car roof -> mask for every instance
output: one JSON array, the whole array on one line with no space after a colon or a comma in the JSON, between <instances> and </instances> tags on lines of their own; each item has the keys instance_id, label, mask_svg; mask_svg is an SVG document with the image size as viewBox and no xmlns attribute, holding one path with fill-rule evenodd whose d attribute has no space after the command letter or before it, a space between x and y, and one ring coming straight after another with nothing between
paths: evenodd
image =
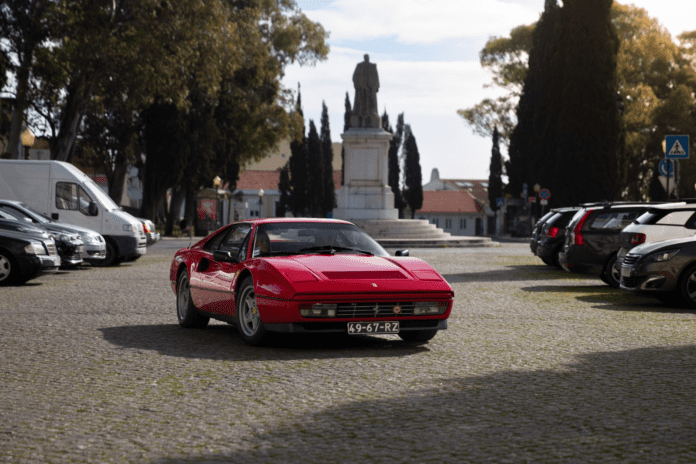
<instances>
[{"instance_id":1,"label":"car roof","mask_svg":"<svg viewBox=\"0 0 696 464\"><path fill-rule=\"evenodd\" d=\"M291 218L265 218L242 220L237 221L234 223L249 223L257 225L259 224L276 223L305 223L309 222L320 223L351 224L351 222L343 220L338 219L324 218L314 218L295 217Z\"/></svg>"}]
</instances>

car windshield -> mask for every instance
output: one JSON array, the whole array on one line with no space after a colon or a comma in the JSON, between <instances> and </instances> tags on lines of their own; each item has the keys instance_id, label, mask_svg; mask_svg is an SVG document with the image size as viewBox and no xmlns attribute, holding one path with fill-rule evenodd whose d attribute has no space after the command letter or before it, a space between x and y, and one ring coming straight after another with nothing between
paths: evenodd
<instances>
[{"instance_id":1,"label":"car windshield","mask_svg":"<svg viewBox=\"0 0 696 464\"><path fill-rule=\"evenodd\" d=\"M335 223L303 222L283 222L279 223L267 223L259 225L255 233L253 257L272 256L283 256L303 254L333 254L344 253L380 256L390 256L383 248L361 229L351 224Z\"/></svg>"}]
</instances>

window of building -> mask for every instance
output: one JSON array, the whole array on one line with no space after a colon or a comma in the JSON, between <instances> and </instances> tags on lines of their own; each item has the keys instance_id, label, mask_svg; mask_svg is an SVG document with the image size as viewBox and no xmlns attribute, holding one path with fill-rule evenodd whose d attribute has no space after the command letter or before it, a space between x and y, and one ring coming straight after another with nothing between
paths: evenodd
<instances>
[{"instance_id":1,"label":"window of building","mask_svg":"<svg viewBox=\"0 0 696 464\"><path fill-rule=\"evenodd\" d=\"M467 225L466 220L465 218L460 218L460 229L466 229Z\"/></svg>"},{"instance_id":2,"label":"window of building","mask_svg":"<svg viewBox=\"0 0 696 464\"><path fill-rule=\"evenodd\" d=\"M445 221L445 228L448 229L452 228L452 219L450 218L446 218Z\"/></svg>"}]
</instances>

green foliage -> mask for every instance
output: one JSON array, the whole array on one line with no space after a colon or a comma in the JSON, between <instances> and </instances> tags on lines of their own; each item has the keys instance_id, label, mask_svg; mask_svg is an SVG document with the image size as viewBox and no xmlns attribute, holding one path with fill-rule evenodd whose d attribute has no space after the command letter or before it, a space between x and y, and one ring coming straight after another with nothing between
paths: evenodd
<instances>
[{"instance_id":1,"label":"green foliage","mask_svg":"<svg viewBox=\"0 0 696 464\"><path fill-rule=\"evenodd\" d=\"M293 216L298 217L307 216L309 209L309 197L308 184L309 180L308 171L308 155L307 141L304 135L304 120L301 105L301 94L298 88L298 94L295 107L295 112L302 121L302 129L300 133L296 133L294 139L290 142L291 155L289 161L289 170L292 195L291 199Z\"/></svg>"},{"instance_id":2,"label":"green foliage","mask_svg":"<svg viewBox=\"0 0 696 464\"><path fill-rule=\"evenodd\" d=\"M347 132L350 127L350 122L352 110L349 95L347 91L344 104L345 108L344 117L344 124L343 133ZM342 146L341 157L342 157L341 172L341 185L344 185L345 169L345 150Z\"/></svg>"},{"instance_id":3,"label":"green foliage","mask_svg":"<svg viewBox=\"0 0 696 464\"><path fill-rule=\"evenodd\" d=\"M314 122L310 118L309 129L306 145L307 145L307 187L309 214L314 217L325 217L324 211L325 179L325 175L324 156L322 152L322 145Z\"/></svg>"},{"instance_id":4,"label":"green foliage","mask_svg":"<svg viewBox=\"0 0 696 464\"><path fill-rule=\"evenodd\" d=\"M328 109L324 102L322 102L321 129L320 139L324 168L324 189L322 199L322 207L321 211L322 217L327 217L330 212L336 207L336 202L335 187L333 175L333 144L331 139L329 118L328 113Z\"/></svg>"},{"instance_id":5,"label":"green foliage","mask_svg":"<svg viewBox=\"0 0 696 464\"><path fill-rule=\"evenodd\" d=\"M496 198L502 198L503 192L502 174L503 174L502 156L501 156L499 143L500 139L499 134L496 127L493 134L491 158L489 170L489 183L488 190L489 204L494 211L498 209L496 202Z\"/></svg>"},{"instance_id":6,"label":"green foliage","mask_svg":"<svg viewBox=\"0 0 696 464\"><path fill-rule=\"evenodd\" d=\"M388 114L385 109L382 119L382 126L384 130L392 134L393 136L389 143L388 156L388 183L394 196L394 207L400 210L400 216L402 216L402 212L406 205L400 188L401 178L401 171L399 159L399 150L401 149L404 127L404 113L399 114L397 121L396 131L390 126Z\"/></svg>"},{"instance_id":7,"label":"green foliage","mask_svg":"<svg viewBox=\"0 0 696 464\"><path fill-rule=\"evenodd\" d=\"M415 137L412 132L410 125L406 124L404 130L404 137L405 181L404 198L411 210L411 218L415 218L415 212L422 207L423 201L422 176L420 162L420 157Z\"/></svg>"}]
</instances>

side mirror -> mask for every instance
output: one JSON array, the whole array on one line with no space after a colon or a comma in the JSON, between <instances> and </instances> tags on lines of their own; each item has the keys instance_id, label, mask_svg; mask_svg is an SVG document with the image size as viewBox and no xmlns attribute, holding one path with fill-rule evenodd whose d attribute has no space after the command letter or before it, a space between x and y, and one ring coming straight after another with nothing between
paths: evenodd
<instances>
[{"instance_id":1,"label":"side mirror","mask_svg":"<svg viewBox=\"0 0 696 464\"><path fill-rule=\"evenodd\" d=\"M219 250L213 252L213 260L217 262L223 262L236 263L237 261L236 257L233 256L231 252L227 251L219 251Z\"/></svg>"},{"instance_id":2,"label":"side mirror","mask_svg":"<svg viewBox=\"0 0 696 464\"><path fill-rule=\"evenodd\" d=\"M89 203L89 210L88 208L89 215L94 216L98 215L98 208L96 202L93 201Z\"/></svg>"},{"instance_id":3,"label":"side mirror","mask_svg":"<svg viewBox=\"0 0 696 464\"><path fill-rule=\"evenodd\" d=\"M409 256L409 250L403 249L405 250L396 250L395 252L395 256Z\"/></svg>"}]
</instances>

